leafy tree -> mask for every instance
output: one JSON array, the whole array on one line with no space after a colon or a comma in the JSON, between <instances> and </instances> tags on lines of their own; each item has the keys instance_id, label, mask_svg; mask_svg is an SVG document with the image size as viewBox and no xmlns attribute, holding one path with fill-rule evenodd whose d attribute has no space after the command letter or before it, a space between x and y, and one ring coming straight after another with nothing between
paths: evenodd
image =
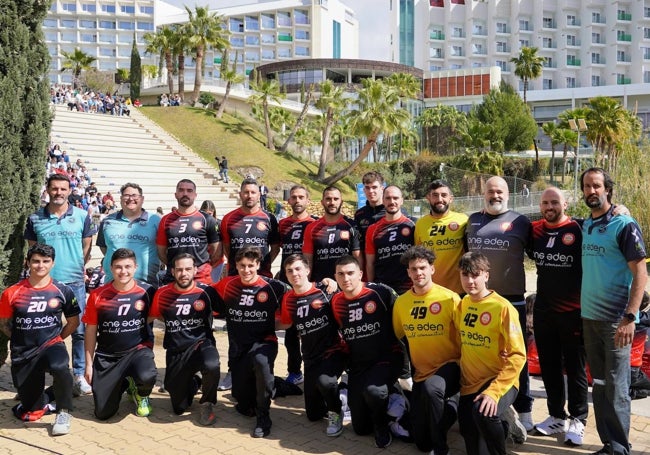
<instances>
[{"instance_id":1,"label":"leafy tree","mask_svg":"<svg viewBox=\"0 0 650 455\"><path fill-rule=\"evenodd\" d=\"M136 45L135 36L134 37L132 47L131 55L129 76L130 88L130 96L132 100L140 98L140 92L142 79L142 75L141 58L138 49Z\"/></svg>"},{"instance_id":2,"label":"leafy tree","mask_svg":"<svg viewBox=\"0 0 650 455\"><path fill-rule=\"evenodd\" d=\"M558 128L556 132L556 139L558 144L563 144L563 155L562 182L564 185L567 171L568 155L568 151L569 147L573 147L576 152L578 143L578 136L577 132L564 128Z\"/></svg>"},{"instance_id":3,"label":"leafy tree","mask_svg":"<svg viewBox=\"0 0 650 455\"><path fill-rule=\"evenodd\" d=\"M0 90L0 136L3 140L3 150L0 156L0 192L3 196L0 200L0 291L16 282L21 272L24 259L24 245L23 232L27 216L39 206L40 188L44 181L46 151L50 129L49 80L47 76L50 60L42 31L42 24L48 12L49 3L41 0L0 0ZM0 366L7 357L7 339L3 333L0 337Z\"/></svg>"},{"instance_id":4,"label":"leafy tree","mask_svg":"<svg viewBox=\"0 0 650 455\"><path fill-rule=\"evenodd\" d=\"M164 25L155 33L147 33L144 35L144 39L147 45L146 52L150 54L161 54L161 60L164 59L167 72L167 82L169 93L174 93L173 70L174 66L173 59L173 55L175 43L175 32L170 26Z\"/></svg>"},{"instance_id":5,"label":"leafy tree","mask_svg":"<svg viewBox=\"0 0 650 455\"><path fill-rule=\"evenodd\" d=\"M415 123L423 129L425 139L423 147L439 154L447 154L455 152L456 139L458 131L466 128L468 120L466 115L452 106L438 104L437 106L424 110L419 117L416 118ZM433 138L429 137L433 134Z\"/></svg>"},{"instance_id":6,"label":"leafy tree","mask_svg":"<svg viewBox=\"0 0 650 455\"><path fill-rule=\"evenodd\" d=\"M525 105L527 101L527 94L529 81L539 78L542 74L543 66L545 58L538 55L538 47L529 47L523 46L520 51L520 54L516 57L511 58L510 61L515 64L514 74L523 81L523 99Z\"/></svg>"},{"instance_id":7,"label":"leafy tree","mask_svg":"<svg viewBox=\"0 0 650 455\"><path fill-rule=\"evenodd\" d=\"M319 181L325 179L325 172L327 163L329 159L330 140L333 126L340 117L347 106L348 102L346 98L344 89L336 85L331 81L327 80L320 85L320 95L314 106L323 112L322 144L317 177Z\"/></svg>"},{"instance_id":8,"label":"leafy tree","mask_svg":"<svg viewBox=\"0 0 650 455\"><path fill-rule=\"evenodd\" d=\"M246 79L243 75L237 73L236 66L238 53L235 54L235 58L233 62L232 66L229 70L227 66L228 60L228 53L226 49L222 54L222 58L221 79L226 81L225 93L216 115L217 118L222 118L230 93L232 86L233 85L241 83Z\"/></svg>"},{"instance_id":9,"label":"leafy tree","mask_svg":"<svg viewBox=\"0 0 650 455\"><path fill-rule=\"evenodd\" d=\"M196 103L199 97L203 73L203 66L206 47L211 46L218 51L222 51L231 46L228 39L229 31L225 28L224 17L216 13L211 13L207 6L203 7L196 6L194 11L185 6L189 18L188 22L184 25L184 33L186 36L189 47L194 54L196 64L194 86L192 97L192 104Z\"/></svg>"},{"instance_id":10,"label":"leafy tree","mask_svg":"<svg viewBox=\"0 0 650 455\"><path fill-rule=\"evenodd\" d=\"M216 101L216 99L212 93L206 92L201 92L200 96L199 97L198 102L204 106L204 109L206 109L212 104Z\"/></svg>"},{"instance_id":11,"label":"leafy tree","mask_svg":"<svg viewBox=\"0 0 650 455\"><path fill-rule=\"evenodd\" d=\"M142 65L142 73L144 77L155 78L157 77L158 73L158 68L156 65L150 64L152 65Z\"/></svg>"},{"instance_id":12,"label":"leafy tree","mask_svg":"<svg viewBox=\"0 0 650 455\"><path fill-rule=\"evenodd\" d=\"M380 80L364 79L362 83L363 87L358 92L357 108L352 111L350 117L350 128L356 136L366 137L366 141L357 158L345 168L322 180L323 184L330 185L349 175L368 155L376 143L379 136L383 134L387 136L404 130L410 124L411 118L410 113L399 106L400 96L399 91Z\"/></svg>"},{"instance_id":13,"label":"leafy tree","mask_svg":"<svg viewBox=\"0 0 650 455\"><path fill-rule=\"evenodd\" d=\"M301 98L303 105L303 107L299 115L294 124L290 133L283 144L280 148L280 152L286 152L287 148L302 125L307 114L309 109L313 94L313 85L310 85L308 91L301 94ZM304 83L302 88L304 91Z\"/></svg>"},{"instance_id":14,"label":"leafy tree","mask_svg":"<svg viewBox=\"0 0 650 455\"><path fill-rule=\"evenodd\" d=\"M73 86L75 89L79 87L79 79L82 71L88 70L92 68L92 64L96 61L96 58L89 55L77 48L72 52L61 51L61 54L64 58L61 71L62 72L69 70L72 71L73 77Z\"/></svg>"},{"instance_id":15,"label":"leafy tree","mask_svg":"<svg viewBox=\"0 0 650 455\"><path fill-rule=\"evenodd\" d=\"M113 93L115 90L116 74L110 71L99 71L93 68L82 74L80 82L83 86L96 92L109 93ZM126 74L126 79L128 79L128 69L123 69ZM120 69L118 69L118 78L120 77L119 74Z\"/></svg>"},{"instance_id":16,"label":"leafy tree","mask_svg":"<svg viewBox=\"0 0 650 455\"><path fill-rule=\"evenodd\" d=\"M248 98L248 102L257 107L261 107L263 116L267 141L266 146L269 150L274 150L273 136L269 114L269 106L270 102L280 103L284 97L280 90L280 86L278 81L273 79L268 79L264 80L257 80L251 83L251 88L256 92Z\"/></svg>"},{"instance_id":17,"label":"leafy tree","mask_svg":"<svg viewBox=\"0 0 650 455\"><path fill-rule=\"evenodd\" d=\"M295 137L295 142L298 147L303 154L307 147L311 151L313 147L320 142L320 129L316 123L312 120L306 120L296 132ZM310 151L309 156L312 160L312 154Z\"/></svg>"}]
</instances>

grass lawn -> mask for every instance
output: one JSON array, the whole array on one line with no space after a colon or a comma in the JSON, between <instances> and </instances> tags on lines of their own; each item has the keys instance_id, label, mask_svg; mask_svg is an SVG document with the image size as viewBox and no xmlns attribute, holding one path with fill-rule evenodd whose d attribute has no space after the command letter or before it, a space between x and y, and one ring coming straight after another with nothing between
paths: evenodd
<instances>
[{"instance_id":1,"label":"grass lawn","mask_svg":"<svg viewBox=\"0 0 650 455\"><path fill-rule=\"evenodd\" d=\"M265 135L253 124L227 114L221 119L216 119L212 110L188 107L173 108L151 107L141 107L140 111L217 168L217 164L214 157L224 155L228 160L230 170L229 175L236 181L241 181L243 177L236 170L255 165L265 171L262 179L271 190L289 189L292 184L299 183L310 189L312 200L319 200L324 185L313 181L318 169L317 164L287 153L281 153L268 150L265 146ZM356 202L356 194L353 189L341 182L340 187L343 192L343 198L349 202Z\"/></svg>"}]
</instances>

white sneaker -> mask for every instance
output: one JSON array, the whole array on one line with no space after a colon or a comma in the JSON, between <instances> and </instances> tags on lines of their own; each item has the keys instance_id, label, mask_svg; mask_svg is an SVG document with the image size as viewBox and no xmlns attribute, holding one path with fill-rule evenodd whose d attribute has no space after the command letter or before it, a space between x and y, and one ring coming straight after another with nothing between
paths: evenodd
<instances>
[{"instance_id":1,"label":"white sneaker","mask_svg":"<svg viewBox=\"0 0 650 455\"><path fill-rule=\"evenodd\" d=\"M542 422L535 425L535 429L542 435L551 435L561 433L566 433L569 427L569 423L566 419L562 419L551 416L549 416Z\"/></svg>"},{"instance_id":2,"label":"white sneaker","mask_svg":"<svg viewBox=\"0 0 650 455\"><path fill-rule=\"evenodd\" d=\"M515 410L510 406L505 411L500 417L508 423L509 429L509 435L516 444L522 444L526 441L527 437L527 432L524 426L520 421Z\"/></svg>"},{"instance_id":3,"label":"white sneaker","mask_svg":"<svg viewBox=\"0 0 650 455\"><path fill-rule=\"evenodd\" d=\"M74 377L73 386L73 396L77 397L83 395L88 395L92 394L92 389L85 379L84 375L78 375Z\"/></svg>"},{"instance_id":4,"label":"white sneaker","mask_svg":"<svg viewBox=\"0 0 650 455\"><path fill-rule=\"evenodd\" d=\"M530 412L521 412L523 413L518 413L519 419L519 420L526 430L528 432L534 429L534 424L532 418L532 413Z\"/></svg>"},{"instance_id":5,"label":"white sneaker","mask_svg":"<svg viewBox=\"0 0 650 455\"><path fill-rule=\"evenodd\" d=\"M231 373L229 370L226 375L220 382L218 386L218 390L221 391L231 390L232 388L232 378Z\"/></svg>"},{"instance_id":6,"label":"white sneaker","mask_svg":"<svg viewBox=\"0 0 650 455\"><path fill-rule=\"evenodd\" d=\"M572 446L579 446L583 444L583 440L584 436L585 428L584 424L579 420L571 417L569 424L568 429L565 436L565 444Z\"/></svg>"},{"instance_id":7,"label":"white sneaker","mask_svg":"<svg viewBox=\"0 0 650 455\"><path fill-rule=\"evenodd\" d=\"M61 410L63 411L57 413L55 419L52 429L52 435L56 436L68 434L70 431L71 423L71 415L65 410Z\"/></svg>"},{"instance_id":8,"label":"white sneaker","mask_svg":"<svg viewBox=\"0 0 650 455\"><path fill-rule=\"evenodd\" d=\"M329 410L328 415L328 425L326 431L326 435L329 437L337 437L342 433L343 429L343 423L341 414L336 413Z\"/></svg>"}]
</instances>

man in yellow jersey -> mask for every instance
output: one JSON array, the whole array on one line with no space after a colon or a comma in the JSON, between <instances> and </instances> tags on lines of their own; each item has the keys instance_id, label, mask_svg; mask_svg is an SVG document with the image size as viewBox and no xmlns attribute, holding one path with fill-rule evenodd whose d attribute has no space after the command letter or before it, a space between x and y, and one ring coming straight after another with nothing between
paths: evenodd
<instances>
[{"instance_id":1,"label":"man in yellow jersey","mask_svg":"<svg viewBox=\"0 0 650 455\"><path fill-rule=\"evenodd\" d=\"M519 376L526 360L525 346L517 311L506 299L485 287L489 278L490 263L482 253L470 252L462 256L459 265L462 287L467 294L463 299L454 321L460 332L461 352L460 362L461 376L460 401L458 410L459 428L465 442L467 454L479 455L505 455L507 430L503 424L504 419L509 425L521 424L515 417L511 406L518 394Z\"/></svg>"},{"instance_id":2,"label":"man in yellow jersey","mask_svg":"<svg viewBox=\"0 0 650 455\"><path fill-rule=\"evenodd\" d=\"M426 198L430 204L431 209L429 214L424 216L417 221L415 229L415 245L421 245L434 252L436 257L434 267L436 272L433 281L438 284L454 291L459 294L463 293L457 266L461 256L466 250L464 237L468 219L467 214L451 211L450 206L453 200L453 195L448 183L442 180L435 180L429 185Z\"/></svg>"},{"instance_id":3,"label":"man in yellow jersey","mask_svg":"<svg viewBox=\"0 0 650 455\"><path fill-rule=\"evenodd\" d=\"M419 450L426 452L432 451L436 454L448 454L447 433L456 420L460 380L458 331L452 319L457 311L460 301L458 294L433 282L435 254L423 246L415 246L407 250L401 257L401 262L407 269L407 273L413 284L411 289L397 298L393 308L392 318L394 331L398 339L404 340L408 345L411 362L415 368L411 402L411 433Z\"/></svg>"}]
</instances>

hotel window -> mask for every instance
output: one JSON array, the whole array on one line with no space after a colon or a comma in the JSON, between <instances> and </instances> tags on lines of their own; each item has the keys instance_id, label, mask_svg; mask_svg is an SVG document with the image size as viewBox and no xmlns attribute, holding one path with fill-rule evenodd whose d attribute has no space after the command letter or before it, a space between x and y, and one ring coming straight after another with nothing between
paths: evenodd
<instances>
[{"instance_id":1,"label":"hotel window","mask_svg":"<svg viewBox=\"0 0 650 455\"><path fill-rule=\"evenodd\" d=\"M230 23L229 30L232 32L243 32L244 30L244 24L242 19L238 18L230 18L229 25Z\"/></svg>"},{"instance_id":2,"label":"hotel window","mask_svg":"<svg viewBox=\"0 0 650 455\"><path fill-rule=\"evenodd\" d=\"M309 40L310 38L309 31L307 30L296 30L295 33L295 37L296 39L305 40Z\"/></svg>"},{"instance_id":3,"label":"hotel window","mask_svg":"<svg viewBox=\"0 0 650 455\"><path fill-rule=\"evenodd\" d=\"M107 13L114 13L116 12L116 8L115 5L106 4L102 4L101 7L101 11Z\"/></svg>"},{"instance_id":4,"label":"hotel window","mask_svg":"<svg viewBox=\"0 0 650 455\"><path fill-rule=\"evenodd\" d=\"M263 13L261 15L261 24L263 29L274 29L275 27L275 14Z\"/></svg>"},{"instance_id":5,"label":"hotel window","mask_svg":"<svg viewBox=\"0 0 650 455\"><path fill-rule=\"evenodd\" d=\"M124 30L133 30L135 29L135 25L134 22L128 21L119 21L118 26L119 29Z\"/></svg>"},{"instance_id":6,"label":"hotel window","mask_svg":"<svg viewBox=\"0 0 650 455\"><path fill-rule=\"evenodd\" d=\"M592 75L591 80L591 85L594 86L600 86L600 76L598 75Z\"/></svg>"},{"instance_id":7,"label":"hotel window","mask_svg":"<svg viewBox=\"0 0 650 455\"><path fill-rule=\"evenodd\" d=\"M245 16L245 30L248 31L255 31L259 30L259 19L255 16L247 16L249 15Z\"/></svg>"},{"instance_id":8,"label":"hotel window","mask_svg":"<svg viewBox=\"0 0 650 455\"><path fill-rule=\"evenodd\" d=\"M108 29L116 29L116 22L114 21L99 21L99 28Z\"/></svg>"},{"instance_id":9,"label":"hotel window","mask_svg":"<svg viewBox=\"0 0 650 455\"><path fill-rule=\"evenodd\" d=\"M121 5L120 7L120 11L123 13L128 14L135 14L135 6L133 5Z\"/></svg>"},{"instance_id":10,"label":"hotel window","mask_svg":"<svg viewBox=\"0 0 650 455\"><path fill-rule=\"evenodd\" d=\"M566 87L569 88L575 88L576 86L576 81L575 77L567 77L566 80Z\"/></svg>"},{"instance_id":11,"label":"hotel window","mask_svg":"<svg viewBox=\"0 0 650 455\"><path fill-rule=\"evenodd\" d=\"M277 15L277 22L278 26L290 26L292 25L291 14L290 12L278 12Z\"/></svg>"},{"instance_id":12,"label":"hotel window","mask_svg":"<svg viewBox=\"0 0 650 455\"><path fill-rule=\"evenodd\" d=\"M63 28L75 28L76 26L76 22L75 20L65 19L61 19L60 22L60 26Z\"/></svg>"},{"instance_id":13,"label":"hotel window","mask_svg":"<svg viewBox=\"0 0 650 455\"><path fill-rule=\"evenodd\" d=\"M96 28L97 24L96 21L90 20L80 20L79 23L79 27L82 28Z\"/></svg>"},{"instance_id":14,"label":"hotel window","mask_svg":"<svg viewBox=\"0 0 650 455\"><path fill-rule=\"evenodd\" d=\"M306 10L301 10L297 9L294 11L295 23L297 25L308 25L309 23L309 18L308 11Z\"/></svg>"},{"instance_id":15,"label":"hotel window","mask_svg":"<svg viewBox=\"0 0 650 455\"><path fill-rule=\"evenodd\" d=\"M62 9L63 11L72 12L76 12L76 3L63 3L62 5Z\"/></svg>"},{"instance_id":16,"label":"hotel window","mask_svg":"<svg viewBox=\"0 0 650 455\"><path fill-rule=\"evenodd\" d=\"M96 5L94 4L87 4L85 3L81 5L81 8L83 12L95 13L96 11Z\"/></svg>"},{"instance_id":17,"label":"hotel window","mask_svg":"<svg viewBox=\"0 0 650 455\"><path fill-rule=\"evenodd\" d=\"M258 45L260 44L260 40L259 36L255 35L247 35L245 38L245 44L248 45Z\"/></svg>"},{"instance_id":18,"label":"hotel window","mask_svg":"<svg viewBox=\"0 0 650 455\"><path fill-rule=\"evenodd\" d=\"M137 24L137 30L153 31L155 28L153 23L152 22L148 22L138 21Z\"/></svg>"}]
</instances>

